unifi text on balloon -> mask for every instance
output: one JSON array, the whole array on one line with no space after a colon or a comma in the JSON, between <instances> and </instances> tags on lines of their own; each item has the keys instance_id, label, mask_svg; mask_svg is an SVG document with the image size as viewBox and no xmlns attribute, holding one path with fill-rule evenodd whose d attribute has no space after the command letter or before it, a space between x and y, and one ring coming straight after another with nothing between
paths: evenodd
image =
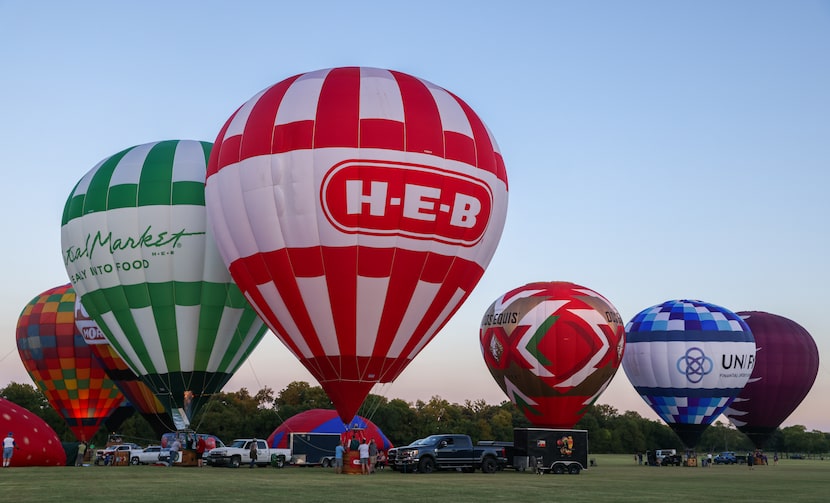
<instances>
[{"instance_id":1,"label":"unifi text on balloon","mask_svg":"<svg viewBox=\"0 0 830 503\"><path fill-rule=\"evenodd\" d=\"M473 246L482 238L489 222L492 210L492 190L481 180L461 173L428 166L383 161L352 160L339 163L327 172L322 183L320 196L326 218L342 232L378 235L393 235L432 240L464 246Z\"/></svg>"}]
</instances>

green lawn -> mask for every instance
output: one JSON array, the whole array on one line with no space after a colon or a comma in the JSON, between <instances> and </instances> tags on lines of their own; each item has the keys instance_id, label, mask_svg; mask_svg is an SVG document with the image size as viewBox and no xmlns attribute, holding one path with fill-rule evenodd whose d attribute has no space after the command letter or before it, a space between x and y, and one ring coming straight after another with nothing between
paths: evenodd
<instances>
[{"instance_id":1,"label":"green lawn","mask_svg":"<svg viewBox=\"0 0 830 503\"><path fill-rule=\"evenodd\" d=\"M594 455L598 465L578 475L536 475L530 472L505 471L490 475L443 472L427 475L398 473L386 470L371 476L335 475L332 469L290 467L283 469L266 468L248 469L135 466L123 467L0 468L0 502L102 502L117 503L171 501L227 502L231 501L264 502L388 503L418 501L474 502L577 503L587 502L686 503L690 501L741 503L830 502L830 461L808 460L783 460L776 466L762 466L749 470L745 465L701 467L647 467L637 465L629 455Z\"/></svg>"}]
</instances>

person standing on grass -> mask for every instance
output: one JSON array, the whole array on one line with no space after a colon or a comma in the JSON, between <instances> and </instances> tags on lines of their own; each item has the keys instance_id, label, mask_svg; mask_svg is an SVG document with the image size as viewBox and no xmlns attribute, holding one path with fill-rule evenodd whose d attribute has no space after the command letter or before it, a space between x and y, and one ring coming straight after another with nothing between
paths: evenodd
<instances>
[{"instance_id":1,"label":"person standing on grass","mask_svg":"<svg viewBox=\"0 0 830 503\"><path fill-rule=\"evenodd\" d=\"M254 468L255 465L257 460L257 440L253 439L250 445L249 455L250 457L250 463L249 468Z\"/></svg>"},{"instance_id":2,"label":"person standing on grass","mask_svg":"<svg viewBox=\"0 0 830 503\"><path fill-rule=\"evenodd\" d=\"M335 448L335 456L334 463L335 473L339 474L343 472L343 467L345 451L344 442L341 441Z\"/></svg>"},{"instance_id":3,"label":"person standing on grass","mask_svg":"<svg viewBox=\"0 0 830 503\"><path fill-rule=\"evenodd\" d=\"M198 457L197 462L198 467L203 467L203 457L206 450L206 443L205 438L200 434L197 439L196 448Z\"/></svg>"},{"instance_id":4,"label":"person standing on grass","mask_svg":"<svg viewBox=\"0 0 830 503\"><path fill-rule=\"evenodd\" d=\"M87 446L85 442L82 442L78 445L76 458L75 462L75 466L78 467L83 465L83 461Z\"/></svg>"},{"instance_id":5,"label":"person standing on grass","mask_svg":"<svg viewBox=\"0 0 830 503\"><path fill-rule=\"evenodd\" d=\"M14 449L19 449L13 436L13 432L8 432L8 436L4 438L3 443L3 467L9 467L13 453Z\"/></svg>"},{"instance_id":6,"label":"person standing on grass","mask_svg":"<svg viewBox=\"0 0 830 503\"><path fill-rule=\"evenodd\" d=\"M369 460L369 446L364 438L361 442L358 449L361 468L362 474L366 475L369 474L369 466L368 468Z\"/></svg>"},{"instance_id":7,"label":"person standing on grass","mask_svg":"<svg viewBox=\"0 0 830 503\"><path fill-rule=\"evenodd\" d=\"M181 448L181 443L177 436L173 441L170 448L170 458L168 466L172 466L178 460L179 451Z\"/></svg>"},{"instance_id":8,"label":"person standing on grass","mask_svg":"<svg viewBox=\"0 0 830 503\"><path fill-rule=\"evenodd\" d=\"M374 439L370 439L368 446L368 453L369 457L368 470L370 474L373 474L375 471L378 455L378 450Z\"/></svg>"}]
</instances>

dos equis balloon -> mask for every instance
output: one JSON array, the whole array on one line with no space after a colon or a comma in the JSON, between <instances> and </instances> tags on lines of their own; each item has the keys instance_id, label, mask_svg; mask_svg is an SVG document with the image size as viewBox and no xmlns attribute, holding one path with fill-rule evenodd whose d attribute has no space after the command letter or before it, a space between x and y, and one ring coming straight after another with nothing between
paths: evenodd
<instances>
[{"instance_id":1,"label":"dos equis balloon","mask_svg":"<svg viewBox=\"0 0 830 503\"><path fill-rule=\"evenodd\" d=\"M343 421L351 419L374 384L393 381L469 296L495 251L507 213L507 176L495 139L472 109L455 95L431 83L403 73L384 69L351 67L320 70L291 77L260 92L237 110L218 134L208 167L205 202L220 252L238 285L272 330L315 377L333 401Z\"/></svg>"}]
</instances>

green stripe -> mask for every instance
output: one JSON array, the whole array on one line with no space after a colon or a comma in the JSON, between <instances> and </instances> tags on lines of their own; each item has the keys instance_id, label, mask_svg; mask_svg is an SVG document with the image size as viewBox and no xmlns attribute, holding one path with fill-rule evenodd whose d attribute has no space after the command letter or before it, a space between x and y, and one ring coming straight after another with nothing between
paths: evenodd
<instances>
[{"instance_id":1,"label":"green stripe","mask_svg":"<svg viewBox=\"0 0 830 503\"><path fill-rule=\"evenodd\" d=\"M150 373L159 371L151 358L130 310L151 307L168 372L181 372L175 306L200 306L194 368L198 370L206 369L216 340L223 311L227 308L244 309L230 346L217 370L224 372L235 370L227 368L241 348L245 337L255 323L261 324L254 342L246 351L245 358L251 352L267 330L235 284L204 282L168 282L164 283L144 283L97 290L84 295L83 302L91 316L97 319L104 313L112 311L144 368ZM113 341L109 327L102 327L109 339ZM120 354L125 354L122 348L113 343Z\"/></svg>"},{"instance_id":2,"label":"green stripe","mask_svg":"<svg viewBox=\"0 0 830 503\"><path fill-rule=\"evenodd\" d=\"M73 188L69 198L66 203L62 216L62 221L61 226L66 225L71 219L70 215L79 214L82 210L84 195L74 195L80 183L80 179Z\"/></svg>"},{"instance_id":3,"label":"green stripe","mask_svg":"<svg viewBox=\"0 0 830 503\"><path fill-rule=\"evenodd\" d=\"M107 210L110 183L114 172L121 160L131 149L127 149L112 156L105 161L93 175L86 192L86 196L84 200L83 209L83 214Z\"/></svg>"},{"instance_id":4,"label":"green stripe","mask_svg":"<svg viewBox=\"0 0 830 503\"><path fill-rule=\"evenodd\" d=\"M172 198L172 186L173 168L177 141L165 141L154 145L148 153L143 165L139 181L137 206L158 205L170 205Z\"/></svg>"},{"instance_id":5,"label":"green stripe","mask_svg":"<svg viewBox=\"0 0 830 503\"><path fill-rule=\"evenodd\" d=\"M234 336L231 341L228 348L219 365L219 369L223 369L232 374L244 363L259 343L267 330L267 327L261 320L253 309L249 308L244 311L237 326ZM260 325L255 336L249 346L243 348L242 344L245 338L255 325ZM244 348L244 351L238 360L235 368L230 368L232 361Z\"/></svg>"},{"instance_id":6,"label":"green stripe","mask_svg":"<svg viewBox=\"0 0 830 503\"><path fill-rule=\"evenodd\" d=\"M172 205L192 205L205 206L205 184L198 182L189 182L184 181L180 182L174 182L172 190Z\"/></svg>"}]
</instances>

